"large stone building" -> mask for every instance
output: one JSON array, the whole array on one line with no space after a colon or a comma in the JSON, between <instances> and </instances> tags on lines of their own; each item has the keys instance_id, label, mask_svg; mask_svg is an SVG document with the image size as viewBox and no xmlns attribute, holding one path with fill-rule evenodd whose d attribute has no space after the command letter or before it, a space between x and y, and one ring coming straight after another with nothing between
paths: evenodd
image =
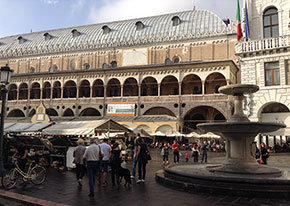
<instances>
[{"instance_id":1,"label":"large stone building","mask_svg":"<svg viewBox=\"0 0 290 206\"><path fill-rule=\"evenodd\" d=\"M167 133L178 131L189 132L196 128L196 124L200 122L225 121L231 116L232 108L231 100L226 95L218 94L218 87L239 82L239 70L236 64L235 48L236 38L236 24L227 25L215 13L205 10L192 10L187 11L145 18L59 29L11 36L0 39L0 67L7 64L15 71L8 88L7 119L11 121L29 121L35 115L36 109L42 101L51 120L112 118L124 125L145 130L150 133L159 131Z\"/></svg>"},{"instance_id":2,"label":"large stone building","mask_svg":"<svg viewBox=\"0 0 290 206\"><path fill-rule=\"evenodd\" d=\"M265 121L284 122L287 126L286 130L285 128L271 134L281 136L285 140L283 136L290 136L290 79L290 0L277 0L273 1L267 0L248 0L248 14L250 33L250 41L240 41L236 46L236 54L240 57L241 73L241 82L248 84L256 84L260 87L260 91L248 97L247 108L245 108L248 112L250 119L257 121Z\"/></svg>"}]
</instances>

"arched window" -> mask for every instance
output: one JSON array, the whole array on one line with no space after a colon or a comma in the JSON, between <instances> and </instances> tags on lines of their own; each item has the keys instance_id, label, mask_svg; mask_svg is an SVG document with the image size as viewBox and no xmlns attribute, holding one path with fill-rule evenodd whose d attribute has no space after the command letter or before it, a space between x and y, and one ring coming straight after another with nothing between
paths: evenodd
<instances>
[{"instance_id":1,"label":"arched window","mask_svg":"<svg viewBox=\"0 0 290 206\"><path fill-rule=\"evenodd\" d=\"M104 97L104 85L102 80L98 79L99 80L95 80L95 82L93 84L93 91L92 96L95 97Z\"/></svg>"},{"instance_id":2,"label":"arched window","mask_svg":"<svg viewBox=\"0 0 290 206\"><path fill-rule=\"evenodd\" d=\"M55 81L57 82L54 82L53 87L53 94L52 98L61 98L61 83L59 81Z\"/></svg>"},{"instance_id":3,"label":"arched window","mask_svg":"<svg viewBox=\"0 0 290 206\"><path fill-rule=\"evenodd\" d=\"M73 37L78 37L81 33L75 29L74 28L71 32Z\"/></svg>"},{"instance_id":4,"label":"arched window","mask_svg":"<svg viewBox=\"0 0 290 206\"><path fill-rule=\"evenodd\" d=\"M58 69L57 65L52 65L54 66L49 67L49 71L50 73L55 72L59 71L58 70Z\"/></svg>"},{"instance_id":5,"label":"arched window","mask_svg":"<svg viewBox=\"0 0 290 206\"><path fill-rule=\"evenodd\" d=\"M180 57L176 56L174 56L173 59L173 63L179 63L180 61Z\"/></svg>"},{"instance_id":6,"label":"arched window","mask_svg":"<svg viewBox=\"0 0 290 206\"><path fill-rule=\"evenodd\" d=\"M279 35L279 28L278 15L278 11L275 7L271 7L264 11L263 16L263 20L264 34L264 38L274 37Z\"/></svg>"},{"instance_id":7,"label":"arched window","mask_svg":"<svg viewBox=\"0 0 290 206\"><path fill-rule=\"evenodd\" d=\"M82 97L89 98L90 96L90 82L87 80L83 80L80 85L79 90L79 98L84 98Z\"/></svg>"},{"instance_id":8,"label":"arched window","mask_svg":"<svg viewBox=\"0 0 290 206\"><path fill-rule=\"evenodd\" d=\"M53 37L48 33L45 33L44 36L45 40L49 40Z\"/></svg>"},{"instance_id":9,"label":"arched window","mask_svg":"<svg viewBox=\"0 0 290 206\"><path fill-rule=\"evenodd\" d=\"M40 84L36 82L32 84L30 91L30 99L40 99L40 92L41 94L40 89Z\"/></svg>"},{"instance_id":10,"label":"arched window","mask_svg":"<svg viewBox=\"0 0 290 206\"><path fill-rule=\"evenodd\" d=\"M84 70L85 69L86 70L90 69L90 64L86 63L83 65Z\"/></svg>"},{"instance_id":11,"label":"arched window","mask_svg":"<svg viewBox=\"0 0 290 206\"><path fill-rule=\"evenodd\" d=\"M111 64L112 69L113 68L117 68L117 62L116 61L112 61Z\"/></svg>"},{"instance_id":12,"label":"arched window","mask_svg":"<svg viewBox=\"0 0 290 206\"><path fill-rule=\"evenodd\" d=\"M144 24L140 21L138 21L137 23L136 21L135 27L136 25L136 30L139 31L143 29L144 28Z\"/></svg>"},{"instance_id":13,"label":"arched window","mask_svg":"<svg viewBox=\"0 0 290 206\"><path fill-rule=\"evenodd\" d=\"M43 91L43 97L41 98L45 99L49 99L50 98L51 90L51 84L49 82L45 82L43 86L42 93Z\"/></svg>"},{"instance_id":14,"label":"arched window","mask_svg":"<svg viewBox=\"0 0 290 206\"><path fill-rule=\"evenodd\" d=\"M76 62L73 58L70 62L70 68L71 70L75 70L76 68Z\"/></svg>"},{"instance_id":15,"label":"arched window","mask_svg":"<svg viewBox=\"0 0 290 206\"><path fill-rule=\"evenodd\" d=\"M10 84L8 88L8 100L16 100L17 98L17 86L14 84Z\"/></svg>"},{"instance_id":16,"label":"arched window","mask_svg":"<svg viewBox=\"0 0 290 206\"><path fill-rule=\"evenodd\" d=\"M63 98L76 98L76 84L75 82L70 80L71 81L66 82L64 86L63 94Z\"/></svg>"},{"instance_id":17,"label":"arched window","mask_svg":"<svg viewBox=\"0 0 290 206\"><path fill-rule=\"evenodd\" d=\"M174 26L178 26L181 22L180 18L178 16L174 16L172 19L172 25Z\"/></svg>"},{"instance_id":18,"label":"arched window","mask_svg":"<svg viewBox=\"0 0 290 206\"><path fill-rule=\"evenodd\" d=\"M22 83L19 87L19 100L23 100L28 99L28 85L26 83Z\"/></svg>"},{"instance_id":19,"label":"arched window","mask_svg":"<svg viewBox=\"0 0 290 206\"><path fill-rule=\"evenodd\" d=\"M33 73L37 72L35 71L37 70L33 67L30 67L30 71L28 72Z\"/></svg>"},{"instance_id":20,"label":"arched window","mask_svg":"<svg viewBox=\"0 0 290 206\"><path fill-rule=\"evenodd\" d=\"M107 34L112 30L106 25L102 27L103 33L103 34Z\"/></svg>"}]
</instances>

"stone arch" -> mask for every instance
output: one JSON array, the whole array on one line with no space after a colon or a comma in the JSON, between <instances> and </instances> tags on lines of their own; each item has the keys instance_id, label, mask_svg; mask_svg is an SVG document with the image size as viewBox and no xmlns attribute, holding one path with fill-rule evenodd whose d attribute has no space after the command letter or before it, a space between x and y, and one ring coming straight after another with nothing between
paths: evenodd
<instances>
[{"instance_id":1,"label":"stone arch","mask_svg":"<svg viewBox=\"0 0 290 206\"><path fill-rule=\"evenodd\" d=\"M19 100L21 100L26 99L24 100L28 99L28 85L25 83L21 83L19 87Z\"/></svg>"},{"instance_id":2,"label":"stone arch","mask_svg":"<svg viewBox=\"0 0 290 206\"><path fill-rule=\"evenodd\" d=\"M15 109L11 111L10 111L7 116L8 117L25 117L25 116L24 112L19 109Z\"/></svg>"},{"instance_id":3,"label":"stone arch","mask_svg":"<svg viewBox=\"0 0 290 206\"><path fill-rule=\"evenodd\" d=\"M162 79L161 83L160 92L161 96L170 95L178 95L179 93L179 86L177 78L171 75L169 76L167 76Z\"/></svg>"},{"instance_id":4,"label":"stone arch","mask_svg":"<svg viewBox=\"0 0 290 206\"><path fill-rule=\"evenodd\" d=\"M59 116L58 112L56 110L52 108L48 108L47 110L46 108L46 114L50 116Z\"/></svg>"},{"instance_id":5,"label":"stone arch","mask_svg":"<svg viewBox=\"0 0 290 206\"><path fill-rule=\"evenodd\" d=\"M153 77L147 77L144 79L143 80L141 84L141 96L158 96L158 85L157 80Z\"/></svg>"},{"instance_id":6,"label":"stone arch","mask_svg":"<svg viewBox=\"0 0 290 206\"><path fill-rule=\"evenodd\" d=\"M66 82L64 86L63 93L63 98L76 98L76 91L77 93L76 83L74 81L70 80Z\"/></svg>"},{"instance_id":7,"label":"stone arch","mask_svg":"<svg viewBox=\"0 0 290 206\"><path fill-rule=\"evenodd\" d=\"M182 86L181 91L182 95L195 94L202 94L202 82L199 76L194 74L190 74L186 76L185 76L182 81Z\"/></svg>"},{"instance_id":8,"label":"stone arch","mask_svg":"<svg viewBox=\"0 0 290 206\"><path fill-rule=\"evenodd\" d=\"M72 116L73 117L74 116L74 112L69 108L68 108L63 112L63 116L66 117Z\"/></svg>"},{"instance_id":9,"label":"stone arch","mask_svg":"<svg viewBox=\"0 0 290 206\"><path fill-rule=\"evenodd\" d=\"M94 81L93 86L92 97L104 97L104 84L102 80L100 79L98 79Z\"/></svg>"},{"instance_id":10,"label":"stone arch","mask_svg":"<svg viewBox=\"0 0 290 206\"><path fill-rule=\"evenodd\" d=\"M227 83L226 79L224 75L218 72L214 72L216 73L212 73L207 76L205 82L205 94L210 94L219 93L218 90L218 88L222 86L227 85Z\"/></svg>"},{"instance_id":11,"label":"stone arch","mask_svg":"<svg viewBox=\"0 0 290 206\"><path fill-rule=\"evenodd\" d=\"M15 84L10 84L8 88L8 100L17 100L17 85Z\"/></svg>"},{"instance_id":12,"label":"stone arch","mask_svg":"<svg viewBox=\"0 0 290 206\"><path fill-rule=\"evenodd\" d=\"M80 84L79 91L79 98L84 98L82 97L89 98L90 96L90 82L87 80L82 80Z\"/></svg>"},{"instance_id":13,"label":"stone arch","mask_svg":"<svg viewBox=\"0 0 290 206\"><path fill-rule=\"evenodd\" d=\"M281 113L290 112L290 110L286 105L279 102L276 102L272 101L270 102L269 102L265 104L260 107L257 114L258 118L260 118L263 112L264 113Z\"/></svg>"},{"instance_id":14,"label":"stone arch","mask_svg":"<svg viewBox=\"0 0 290 206\"><path fill-rule=\"evenodd\" d=\"M45 99L50 99L51 93L51 84L49 82L45 82L43 86L42 92L43 94L42 98Z\"/></svg>"},{"instance_id":15,"label":"stone arch","mask_svg":"<svg viewBox=\"0 0 290 206\"><path fill-rule=\"evenodd\" d=\"M52 98L61 98L61 83L59 81L55 81L57 82L54 82L53 87L53 94Z\"/></svg>"},{"instance_id":16,"label":"stone arch","mask_svg":"<svg viewBox=\"0 0 290 206\"><path fill-rule=\"evenodd\" d=\"M84 109L81 111L79 116L101 116L100 112L96 109L94 108L89 107L89 108Z\"/></svg>"},{"instance_id":17,"label":"stone arch","mask_svg":"<svg viewBox=\"0 0 290 206\"><path fill-rule=\"evenodd\" d=\"M28 117L31 117L36 114L36 110L34 109L32 109L29 113Z\"/></svg>"},{"instance_id":18,"label":"stone arch","mask_svg":"<svg viewBox=\"0 0 290 206\"><path fill-rule=\"evenodd\" d=\"M124 82L123 87L123 96L138 96L138 89L139 91L138 83L136 79L132 77L129 77L131 78L127 78Z\"/></svg>"},{"instance_id":19,"label":"stone arch","mask_svg":"<svg viewBox=\"0 0 290 206\"><path fill-rule=\"evenodd\" d=\"M144 112L143 115L166 115L176 117L176 116L172 111L167 108L163 107L155 107L151 108Z\"/></svg>"},{"instance_id":20,"label":"stone arch","mask_svg":"<svg viewBox=\"0 0 290 206\"><path fill-rule=\"evenodd\" d=\"M144 124L140 125L138 125L137 128L139 130L143 130L147 132L149 134L153 133L152 132L152 129L148 126Z\"/></svg>"},{"instance_id":21,"label":"stone arch","mask_svg":"<svg viewBox=\"0 0 290 206\"><path fill-rule=\"evenodd\" d=\"M158 132L159 131L163 133L169 135L167 134L171 134L174 133L174 129L169 125L162 125L158 127L155 132Z\"/></svg>"},{"instance_id":22,"label":"stone arch","mask_svg":"<svg viewBox=\"0 0 290 206\"><path fill-rule=\"evenodd\" d=\"M107 92L106 96L108 97L121 96L121 85L119 80L115 78L112 79L111 78L107 84Z\"/></svg>"},{"instance_id":23,"label":"stone arch","mask_svg":"<svg viewBox=\"0 0 290 206\"><path fill-rule=\"evenodd\" d=\"M40 84L38 82L34 82L31 86L30 91L30 99L40 99L40 95L41 93L40 88Z\"/></svg>"},{"instance_id":24,"label":"stone arch","mask_svg":"<svg viewBox=\"0 0 290 206\"><path fill-rule=\"evenodd\" d=\"M226 119L225 117L220 111L213 107L209 106L198 106L193 108L186 113L184 117L184 125L183 132L185 132L186 133L191 131L189 130L195 130L197 129L196 125L200 123L213 122L222 121L226 121Z\"/></svg>"}]
</instances>

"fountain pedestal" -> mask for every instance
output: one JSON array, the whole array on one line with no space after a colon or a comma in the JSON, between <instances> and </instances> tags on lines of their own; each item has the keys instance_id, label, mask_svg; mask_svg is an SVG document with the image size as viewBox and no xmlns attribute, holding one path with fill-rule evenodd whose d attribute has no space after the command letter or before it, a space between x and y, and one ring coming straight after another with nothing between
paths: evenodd
<instances>
[{"instance_id":1,"label":"fountain pedestal","mask_svg":"<svg viewBox=\"0 0 290 206\"><path fill-rule=\"evenodd\" d=\"M255 158L255 151L254 138L260 133L272 132L284 127L285 124L265 122L250 122L243 112L242 102L244 98L244 94L250 94L259 90L259 87L255 85L247 85L242 84L238 85L232 85L221 87L218 92L234 96L234 113L228 122L208 123L199 124L196 126L204 130L212 132L222 136L226 139L226 163L222 164L208 164L186 165L170 165L163 170L156 173L156 180L163 184L170 186L176 186L190 192L201 192L243 196L252 197L257 197L290 198L290 169L272 167L258 164Z\"/></svg>"}]
</instances>

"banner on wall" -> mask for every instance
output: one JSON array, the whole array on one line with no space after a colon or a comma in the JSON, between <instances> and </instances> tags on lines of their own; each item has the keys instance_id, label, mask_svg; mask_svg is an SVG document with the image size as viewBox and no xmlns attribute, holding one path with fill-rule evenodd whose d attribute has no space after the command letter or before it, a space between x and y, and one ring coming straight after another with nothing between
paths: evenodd
<instances>
[{"instance_id":1,"label":"banner on wall","mask_svg":"<svg viewBox=\"0 0 290 206\"><path fill-rule=\"evenodd\" d=\"M107 104L107 116L135 116L135 103L133 102L111 102Z\"/></svg>"}]
</instances>

